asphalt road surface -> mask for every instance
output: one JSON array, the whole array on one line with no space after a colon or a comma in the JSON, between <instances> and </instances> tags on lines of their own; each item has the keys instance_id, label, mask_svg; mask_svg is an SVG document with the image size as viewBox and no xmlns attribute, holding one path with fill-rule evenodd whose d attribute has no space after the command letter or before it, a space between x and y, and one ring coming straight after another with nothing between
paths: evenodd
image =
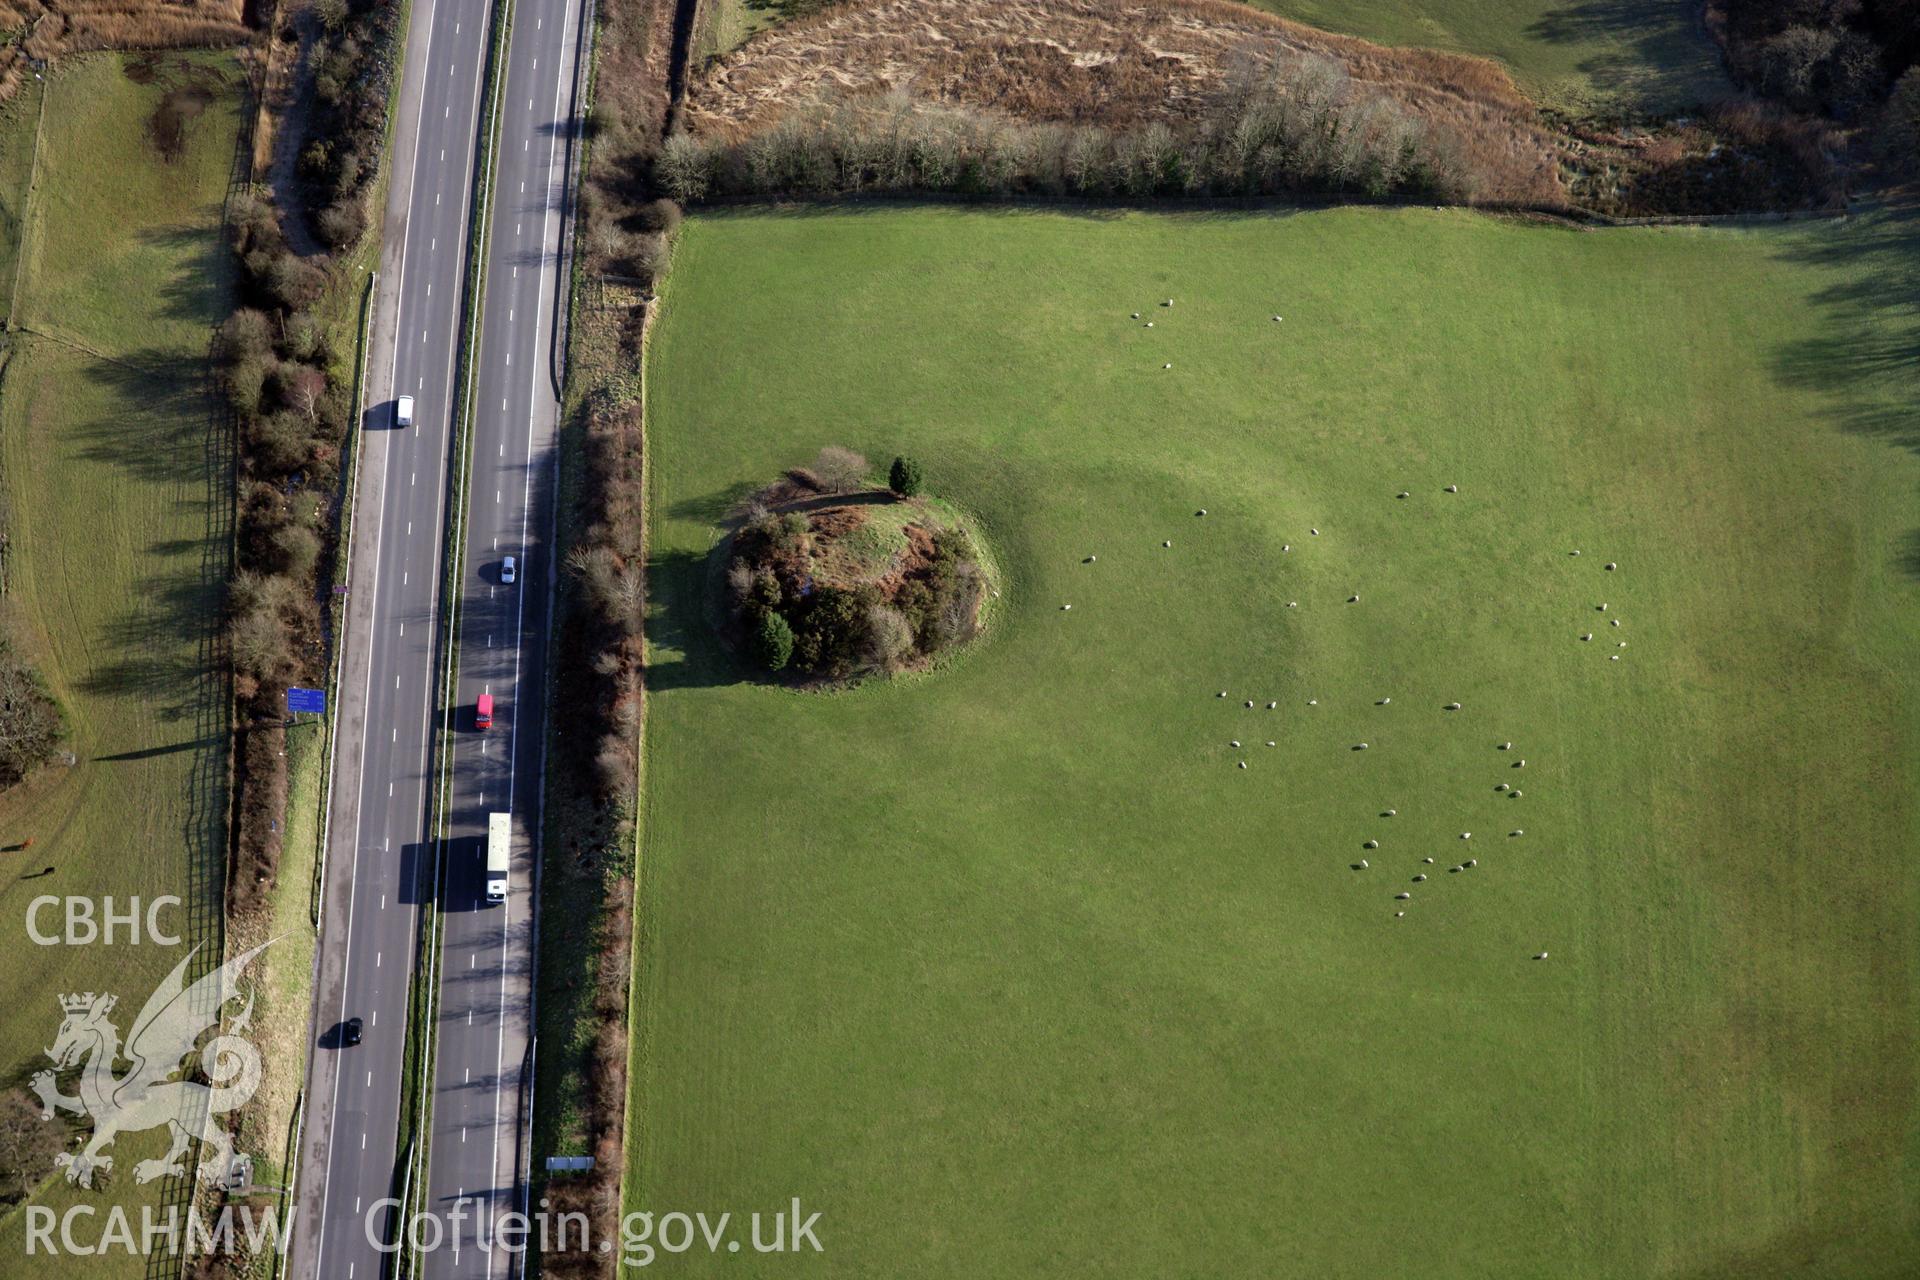
<instances>
[{"instance_id":1,"label":"asphalt road surface","mask_svg":"<svg viewBox=\"0 0 1920 1280\"><path fill-rule=\"evenodd\" d=\"M552 353L559 209L527 214L536 180L564 169L576 37L579 0L522 0L516 16L493 220L467 548L469 569L489 572L494 539L517 544L528 571L512 592L467 575L459 694L470 717L472 688L492 687L503 709L489 738L468 740L454 723L455 839L443 848L431 838L431 753L440 724L431 703L442 623L451 433L472 189L491 8L486 0L415 0L407 32L368 366L367 414L361 425L347 617L342 634L320 944L289 1276L375 1280L391 1260L378 1249L400 1226L377 1202L395 1193L407 1000L427 896L438 883L449 918L436 1127L452 1146L434 1153L432 1185L508 1198L514 1185L519 1077L530 1009L530 818L536 812L548 559L554 410ZM506 908L474 910L471 833L496 804L517 814L513 893ZM504 1257L452 1252L429 1263L435 1275L507 1275ZM395 425L394 397L415 397L413 426ZM348 1046L341 1031L349 1018L362 1019L362 1042ZM560 201L557 177L538 190L540 203Z\"/></svg>"},{"instance_id":2,"label":"asphalt road surface","mask_svg":"<svg viewBox=\"0 0 1920 1280\"><path fill-rule=\"evenodd\" d=\"M582 0L517 0L503 86L493 202L487 228L487 280L478 345L471 464L463 533L465 552L452 761L430 1167L424 1208L449 1219L448 1244L426 1256L426 1276L464 1280L514 1275L509 1254L488 1247L497 1215L521 1208L527 1052L531 1033L533 932L533 838L538 829L542 774L558 417L557 313L564 300L560 253ZM484 899L484 853L489 812L514 815L510 887L505 903L489 906ZM483 693L495 700L491 730L476 730L472 710ZM502 580L507 556L517 560L515 582Z\"/></svg>"}]
</instances>

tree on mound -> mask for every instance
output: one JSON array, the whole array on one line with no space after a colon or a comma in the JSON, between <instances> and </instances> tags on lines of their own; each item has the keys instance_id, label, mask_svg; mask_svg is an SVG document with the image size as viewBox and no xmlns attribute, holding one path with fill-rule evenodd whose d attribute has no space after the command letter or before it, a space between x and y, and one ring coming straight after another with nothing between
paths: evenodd
<instances>
[{"instance_id":1,"label":"tree on mound","mask_svg":"<svg viewBox=\"0 0 1920 1280\"><path fill-rule=\"evenodd\" d=\"M756 504L733 536L726 577L731 626L757 663L774 672L792 669L817 679L840 680L872 673L887 674L919 666L974 636L987 583L973 539L932 501L877 488L845 494L823 486L810 496L785 494L778 505Z\"/></svg>"}]
</instances>

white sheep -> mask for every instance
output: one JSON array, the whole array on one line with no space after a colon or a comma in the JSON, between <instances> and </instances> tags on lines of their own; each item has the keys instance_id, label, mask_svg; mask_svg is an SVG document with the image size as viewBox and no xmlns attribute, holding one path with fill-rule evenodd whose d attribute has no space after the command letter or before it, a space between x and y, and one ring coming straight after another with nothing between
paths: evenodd
<instances>
[{"instance_id":1,"label":"white sheep","mask_svg":"<svg viewBox=\"0 0 1920 1280\"><path fill-rule=\"evenodd\" d=\"M1547 951L1543 951L1534 955L1533 959L1537 961L1548 959L1549 954Z\"/></svg>"},{"instance_id":2,"label":"white sheep","mask_svg":"<svg viewBox=\"0 0 1920 1280\"><path fill-rule=\"evenodd\" d=\"M1447 704L1443 709L1450 711L1457 711L1462 709L1462 704L1456 702Z\"/></svg>"},{"instance_id":3,"label":"white sheep","mask_svg":"<svg viewBox=\"0 0 1920 1280\"><path fill-rule=\"evenodd\" d=\"M1458 488L1457 484L1451 484L1445 487L1444 491L1448 493L1458 493Z\"/></svg>"},{"instance_id":4,"label":"white sheep","mask_svg":"<svg viewBox=\"0 0 1920 1280\"><path fill-rule=\"evenodd\" d=\"M1370 839L1363 843L1363 847L1370 850L1377 849L1380 843L1374 839Z\"/></svg>"}]
</instances>

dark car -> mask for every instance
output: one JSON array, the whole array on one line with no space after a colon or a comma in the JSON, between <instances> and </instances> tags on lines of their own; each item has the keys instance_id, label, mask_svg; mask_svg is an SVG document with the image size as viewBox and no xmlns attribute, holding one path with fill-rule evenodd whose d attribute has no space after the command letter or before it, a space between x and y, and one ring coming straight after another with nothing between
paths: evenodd
<instances>
[{"instance_id":1,"label":"dark car","mask_svg":"<svg viewBox=\"0 0 1920 1280\"><path fill-rule=\"evenodd\" d=\"M354 1017L344 1022L342 1038L345 1045L354 1046L362 1043L363 1021L360 1017Z\"/></svg>"}]
</instances>

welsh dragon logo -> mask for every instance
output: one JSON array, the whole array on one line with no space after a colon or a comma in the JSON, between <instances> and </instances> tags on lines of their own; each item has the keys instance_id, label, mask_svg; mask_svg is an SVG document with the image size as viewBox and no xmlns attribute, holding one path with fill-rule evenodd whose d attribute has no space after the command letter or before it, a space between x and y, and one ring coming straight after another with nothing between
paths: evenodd
<instances>
[{"instance_id":1,"label":"welsh dragon logo","mask_svg":"<svg viewBox=\"0 0 1920 1280\"><path fill-rule=\"evenodd\" d=\"M261 1080L261 1063L257 1049L239 1035L250 1023L253 993L229 1029L199 1045L202 1035L220 1023L222 1009L238 996L232 983L269 942L237 957L188 986L184 976L198 946L156 987L130 1028L124 1046L111 1017L118 997L90 992L60 996L64 1017L53 1046L45 1050L55 1069L37 1072L29 1082L51 1120L58 1109L91 1118L94 1136L78 1154L63 1152L55 1158L69 1183L91 1188L95 1172L110 1172L114 1159L104 1152L120 1134L166 1127L172 1132L171 1146L165 1157L137 1162L133 1170L137 1183L186 1172L182 1158L196 1137L210 1152L196 1169L201 1182L213 1182L225 1176L233 1157L232 1143L215 1117L239 1107L252 1097ZM198 1046L202 1071L211 1084L171 1079ZM55 1073L83 1062L76 1096L61 1093ZM131 1065L116 1075L115 1065L124 1058Z\"/></svg>"}]
</instances>

